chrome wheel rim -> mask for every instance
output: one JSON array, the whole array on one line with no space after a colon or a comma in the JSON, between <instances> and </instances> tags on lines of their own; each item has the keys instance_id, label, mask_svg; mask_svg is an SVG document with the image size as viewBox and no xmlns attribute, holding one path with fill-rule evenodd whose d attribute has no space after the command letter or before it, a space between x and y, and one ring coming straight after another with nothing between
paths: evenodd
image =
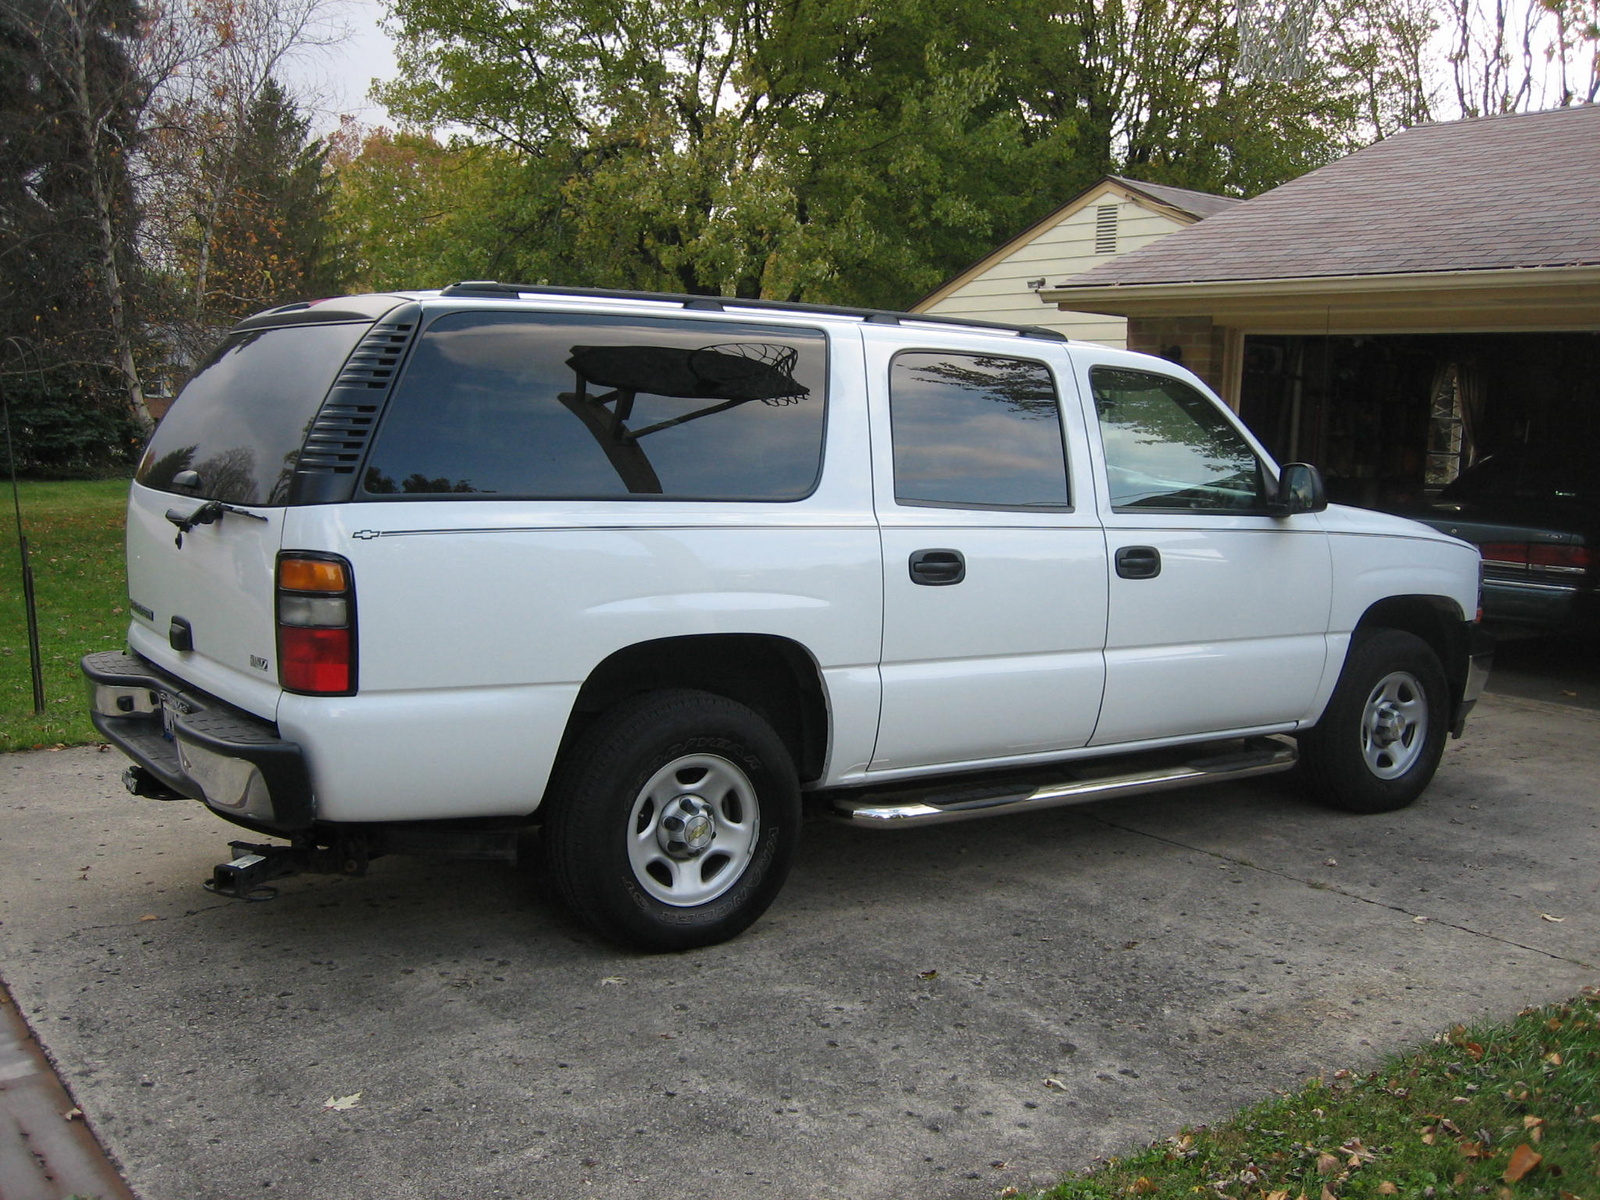
<instances>
[{"instance_id":1,"label":"chrome wheel rim","mask_svg":"<svg viewBox=\"0 0 1600 1200\"><path fill-rule=\"evenodd\" d=\"M1426 694L1419 679L1409 672L1397 671L1385 676L1372 690L1363 709L1361 735L1363 757L1372 774L1381 779L1395 779L1405 774L1421 758L1428 733L1428 708Z\"/></svg>"},{"instance_id":2,"label":"chrome wheel rim","mask_svg":"<svg viewBox=\"0 0 1600 1200\"><path fill-rule=\"evenodd\" d=\"M736 884L752 861L759 833L759 812L755 789L745 772L728 760L715 755L696 754L679 757L658 770L643 787L631 807L627 829L629 862L637 883L653 898L672 907L694 907L716 899Z\"/></svg>"}]
</instances>

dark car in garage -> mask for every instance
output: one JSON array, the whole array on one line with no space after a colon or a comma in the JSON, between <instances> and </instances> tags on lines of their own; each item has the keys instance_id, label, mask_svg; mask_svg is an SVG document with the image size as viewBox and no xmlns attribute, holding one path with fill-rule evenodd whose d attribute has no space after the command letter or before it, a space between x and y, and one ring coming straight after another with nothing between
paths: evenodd
<instances>
[{"instance_id":1,"label":"dark car in garage","mask_svg":"<svg viewBox=\"0 0 1600 1200\"><path fill-rule=\"evenodd\" d=\"M1549 631L1600 633L1600 471L1563 448L1526 446L1488 456L1462 473L1419 518L1435 528L1479 545L1483 558L1485 619L1497 624Z\"/></svg>"}]
</instances>

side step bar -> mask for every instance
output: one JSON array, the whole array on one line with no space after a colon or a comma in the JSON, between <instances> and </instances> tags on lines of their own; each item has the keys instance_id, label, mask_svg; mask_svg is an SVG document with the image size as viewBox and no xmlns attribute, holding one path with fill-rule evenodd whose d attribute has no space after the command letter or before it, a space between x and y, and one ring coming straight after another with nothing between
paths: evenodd
<instances>
[{"instance_id":1,"label":"side step bar","mask_svg":"<svg viewBox=\"0 0 1600 1200\"><path fill-rule=\"evenodd\" d=\"M980 782L937 788L921 786L867 793L841 793L830 800L830 817L861 828L894 829L946 823L1013 812L1036 811L1124 795L1140 794L1286 771L1297 765L1297 748L1293 739L1274 735L1233 741L1205 756L1153 766L1149 757L1120 760L1124 773L1107 772L1105 763L1095 763L1068 780L1043 784Z\"/></svg>"}]
</instances>

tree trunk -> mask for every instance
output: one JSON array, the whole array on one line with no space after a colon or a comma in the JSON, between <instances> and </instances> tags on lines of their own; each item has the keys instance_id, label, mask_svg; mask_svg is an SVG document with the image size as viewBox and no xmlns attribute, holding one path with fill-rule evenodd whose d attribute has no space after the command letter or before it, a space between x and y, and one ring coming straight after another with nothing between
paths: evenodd
<instances>
[{"instance_id":1,"label":"tree trunk","mask_svg":"<svg viewBox=\"0 0 1600 1200\"><path fill-rule=\"evenodd\" d=\"M85 170L89 185L97 237L100 281L106 298L112 343L109 365L122 377L130 414L147 435L154 426L133 352L133 332L130 326L125 282L118 259L119 249L114 210L115 200L102 168L106 156L115 150L106 143L105 116L96 104L89 73L88 54L89 29L85 13L78 2L62 5L69 45L70 94L86 157Z\"/></svg>"}]
</instances>

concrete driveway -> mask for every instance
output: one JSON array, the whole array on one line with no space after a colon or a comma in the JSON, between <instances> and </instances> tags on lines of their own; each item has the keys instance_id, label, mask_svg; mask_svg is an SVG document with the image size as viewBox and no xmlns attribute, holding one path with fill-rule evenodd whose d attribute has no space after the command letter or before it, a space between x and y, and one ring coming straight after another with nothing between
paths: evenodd
<instances>
[{"instance_id":1,"label":"concrete driveway","mask_svg":"<svg viewBox=\"0 0 1600 1200\"><path fill-rule=\"evenodd\" d=\"M200 889L233 831L196 805L133 800L120 790L118 757L86 749L0 759L0 972L100 1135L144 1200L206 1200L260 1195L381 1200L510 1197L991 1197L1005 1187L1041 1185L1090 1161L1340 1066L1362 1067L1449 1024L1560 997L1599 981L1600 713L1515 697L1489 696L1421 803L1398 815L1358 818L1311 808L1284 778L889 836L813 823L786 893L751 933L728 945L674 957L635 957L591 938L510 866L383 859L366 879L292 878L268 904L218 900Z\"/></svg>"}]
</instances>

